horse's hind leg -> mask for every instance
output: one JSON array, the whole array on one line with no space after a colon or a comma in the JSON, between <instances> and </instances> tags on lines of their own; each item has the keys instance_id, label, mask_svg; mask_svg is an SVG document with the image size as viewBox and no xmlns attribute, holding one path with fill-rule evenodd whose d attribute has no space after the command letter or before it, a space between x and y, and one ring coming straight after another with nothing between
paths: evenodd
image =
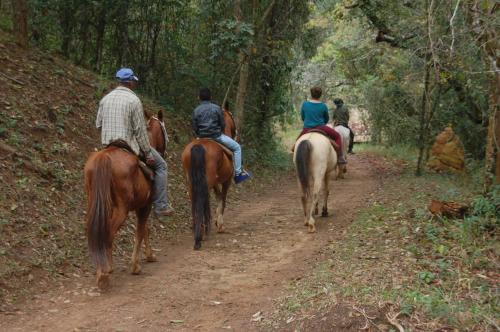
<instances>
[{"instance_id":1,"label":"horse's hind leg","mask_svg":"<svg viewBox=\"0 0 500 332\"><path fill-rule=\"evenodd\" d=\"M108 288L110 281L110 275L113 271L113 263L112 252L113 246L114 236L127 217L127 213L125 209L116 208L113 212L112 216L110 220L110 237L111 235L110 244L106 249L106 254L108 263L106 268L104 269L97 267L97 284L100 289L104 289Z\"/></svg>"},{"instance_id":2,"label":"horse's hind leg","mask_svg":"<svg viewBox=\"0 0 500 332\"><path fill-rule=\"evenodd\" d=\"M318 194L316 193L312 193L307 199L310 201L306 204L308 208L308 210L307 211L305 225L309 227L309 232L315 232L315 226L314 211L316 204L318 200Z\"/></svg>"},{"instance_id":3,"label":"horse's hind leg","mask_svg":"<svg viewBox=\"0 0 500 332\"><path fill-rule=\"evenodd\" d=\"M344 164L338 164L337 167L337 178L342 179L344 179L345 178L344 173L346 173L346 165Z\"/></svg>"},{"instance_id":4,"label":"horse's hind leg","mask_svg":"<svg viewBox=\"0 0 500 332\"><path fill-rule=\"evenodd\" d=\"M113 273L113 260L112 253L113 245L110 246L112 247L107 248L106 253L107 253L108 265L108 273Z\"/></svg>"},{"instance_id":5,"label":"horse's hind leg","mask_svg":"<svg viewBox=\"0 0 500 332\"><path fill-rule=\"evenodd\" d=\"M228 191L231 184L231 180L228 180L228 181L222 184L222 204L220 216L221 223L223 224L223 216L225 211L227 196Z\"/></svg>"},{"instance_id":6,"label":"horse's hind leg","mask_svg":"<svg viewBox=\"0 0 500 332\"><path fill-rule=\"evenodd\" d=\"M140 259L141 254L140 254L142 242L146 234L146 223L148 215L144 209L141 209L136 212L137 216L137 224L133 252L131 262L131 270L132 274L139 274L141 271Z\"/></svg>"},{"instance_id":7,"label":"horse's hind leg","mask_svg":"<svg viewBox=\"0 0 500 332\"><path fill-rule=\"evenodd\" d=\"M232 182L228 181L224 183L222 183L220 189L218 185L214 187L214 190L217 202L216 217L216 224L218 232L220 233L224 232L224 223L223 216L225 208L226 203L227 193L231 183Z\"/></svg>"},{"instance_id":8,"label":"horse's hind leg","mask_svg":"<svg viewBox=\"0 0 500 332\"><path fill-rule=\"evenodd\" d=\"M316 206L318 203L319 198L319 194L322 188L322 184L323 180L315 179L313 183L314 187L312 189L312 193L310 198L309 198L311 201L309 207L309 214L307 220L307 224L309 228L308 230L311 234L312 233L316 232L315 221L314 217L313 216L313 211Z\"/></svg>"},{"instance_id":9,"label":"horse's hind leg","mask_svg":"<svg viewBox=\"0 0 500 332\"><path fill-rule=\"evenodd\" d=\"M147 222L150 214L151 209L151 205L148 205L148 206L142 209L137 211L137 216L139 221L144 223L144 237L145 251L146 261L149 262L156 262L157 260L155 256L151 247L150 240L150 232L149 227Z\"/></svg>"},{"instance_id":10,"label":"horse's hind leg","mask_svg":"<svg viewBox=\"0 0 500 332\"><path fill-rule=\"evenodd\" d=\"M328 215L328 204L329 188L330 174L328 171L325 175L324 179L323 190L323 199L324 199L323 203L322 214L321 216L323 217L327 217Z\"/></svg>"}]
</instances>

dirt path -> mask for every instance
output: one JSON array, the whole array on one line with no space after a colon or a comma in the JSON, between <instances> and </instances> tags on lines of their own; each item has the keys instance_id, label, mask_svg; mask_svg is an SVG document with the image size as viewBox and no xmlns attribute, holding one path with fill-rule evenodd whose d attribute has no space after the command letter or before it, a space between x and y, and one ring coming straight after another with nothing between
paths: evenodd
<instances>
[{"instance_id":1,"label":"dirt path","mask_svg":"<svg viewBox=\"0 0 500 332\"><path fill-rule=\"evenodd\" d=\"M302 224L302 214L297 186L293 175L283 179L283 184L277 188L270 188L259 195L250 195L244 200L230 206L225 217L227 233L217 235L214 231L209 240L204 242L201 251L192 251L193 240L190 234L181 235L174 243L165 244L157 253L160 262L150 264L144 263L142 275L136 276L128 274L126 265L117 266L112 278L113 288L106 293L100 294L91 288L94 278L76 278L67 286L43 292L19 307L23 309L15 315L0 314L0 330L5 331L216 331L224 330L245 331L258 330L258 325L252 321L252 315L260 311L265 315L272 304L272 299L277 297L291 280L307 274L318 257L317 253L330 241L339 241L355 215L378 185L379 179L368 158L363 156L352 157L347 179L333 182L330 201L330 217L317 219L318 233L310 235Z\"/></svg>"}]
</instances>

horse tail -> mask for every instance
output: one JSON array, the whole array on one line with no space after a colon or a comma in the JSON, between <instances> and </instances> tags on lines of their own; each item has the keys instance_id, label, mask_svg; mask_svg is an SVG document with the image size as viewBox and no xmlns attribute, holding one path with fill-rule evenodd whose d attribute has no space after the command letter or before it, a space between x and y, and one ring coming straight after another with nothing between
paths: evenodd
<instances>
[{"instance_id":1,"label":"horse tail","mask_svg":"<svg viewBox=\"0 0 500 332\"><path fill-rule=\"evenodd\" d=\"M112 183L112 177L111 158L106 154L102 152L95 157L92 171L91 178L87 180L88 199L89 201L87 211L87 230L88 244L91 261L98 268L106 268L108 261L106 250L112 246L109 225L109 221L111 216L112 206L112 194L111 189Z\"/></svg>"},{"instance_id":2,"label":"horse tail","mask_svg":"<svg viewBox=\"0 0 500 332\"><path fill-rule=\"evenodd\" d=\"M304 140L300 142L296 152L296 165L298 173L299 180L302 188L303 193L308 196L310 188L309 187L309 176L310 170L309 170L310 159L312 148L312 144L308 140Z\"/></svg>"},{"instance_id":3,"label":"horse tail","mask_svg":"<svg viewBox=\"0 0 500 332\"><path fill-rule=\"evenodd\" d=\"M196 144L191 149L191 155L189 175L191 183L192 199L193 231L194 231L195 241L194 249L198 251L201 247L202 234L203 230L203 225L206 232L210 231L209 230L211 218L208 187L206 175L205 154L205 148L201 145Z\"/></svg>"}]
</instances>

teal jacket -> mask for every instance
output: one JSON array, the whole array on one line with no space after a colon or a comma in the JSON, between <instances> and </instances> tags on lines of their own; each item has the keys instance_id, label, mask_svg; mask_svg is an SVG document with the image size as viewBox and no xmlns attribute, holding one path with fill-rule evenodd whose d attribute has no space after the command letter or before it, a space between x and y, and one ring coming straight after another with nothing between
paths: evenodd
<instances>
[{"instance_id":1,"label":"teal jacket","mask_svg":"<svg viewBox=\"0 0 500 332\"><path fill-rule=\"evenodd\" d=\"M307 101L302 104L301 111L301 118L304 123L304 128L311 128L327 124L329 120L328 107L323 103L315 103Z\"/></svg>"}]
</instances>

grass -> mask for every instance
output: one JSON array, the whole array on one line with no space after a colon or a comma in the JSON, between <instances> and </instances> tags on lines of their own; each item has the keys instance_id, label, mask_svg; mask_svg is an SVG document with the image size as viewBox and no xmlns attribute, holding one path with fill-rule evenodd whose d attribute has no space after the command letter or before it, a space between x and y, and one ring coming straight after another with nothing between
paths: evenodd
<instances>
[{"instance_id":1,"label":"grass","mask_svg":"<svg viewBox=\"0 0 500 332\"><path fill-rule=\"evenodd\" d=\"M337 290L337 296L344 301L357 303L362 306L376 307L383 303L392 303L401 313L399 319L407 329L434 330L445 328L473 331L492 331L500 318L498 279L500 248L498 237L500 226L500 187L487 196L481 196L482 184L473 177L428 173L416 178L409 166L399 161L414 161L412 151L402 147L385 148L366 145L358 147L357 152L376 154L403 167L397 177L385 179L383 188L377 192L370 206L357 216L343 240L338 243L332 243L328 249L325 261L321 262L310 276L291 285L290 293L280 307L282 317L297 315L298 308L304 311L303 315L320 312L325 303L330 303L335 294L324 295L313 290ZM469 214L463 219L450 219L431 215L426 208L432 199L457 201L471 206Z\"/></svg>"},{"instance_id":2,"label":"grass","mask_svg":"<svg viewBox=\"0 0 500 332\"><path fill-rule=\"evenodd\" d=\"M354 148L355 151L361 153L368 153L377 155L384 158L403 161L409 164L416 165L418 152L416 148L410 146L404 145L396 145L390 146L376 145L369 143L364 143L362 144L356 144Z\"/></svg>"}]
</instances>

